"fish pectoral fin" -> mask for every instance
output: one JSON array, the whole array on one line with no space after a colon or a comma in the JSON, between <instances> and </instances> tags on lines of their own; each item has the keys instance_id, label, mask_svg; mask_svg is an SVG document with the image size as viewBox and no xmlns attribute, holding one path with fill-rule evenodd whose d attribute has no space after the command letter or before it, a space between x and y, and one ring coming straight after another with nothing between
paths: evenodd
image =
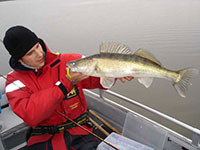
<instances>
[{"instance_id":1,"label":"fish pectoral fin","mask_svg":"<svg viewBox=\"0 0 200 150\"><path fill-rule=\"evenodd\" d=\"M150 52L145 50L141 48L137 50L134 54L135 56L139 56L149 60L155 63L160 66L162 66L161 62Z\"/></svg>"},{"instance_id":2,"label":"fish pectoral fin","mask_svg":"<svg viewBox=\"0 0 200 150\"><path fill-rule=\"evenodd\" d=\"M111 88L114 83L115 79L116 78L105 77L101 77L100 80L101 85L105 88Z\"/></svg>"},{"instance_id":3,"label":"fish pectoral fin","mask_svg":"<svg viewBox=\"0 0 200 150\"><path fill-rule=\"evenodd\" d=\"M149 88L151 85L153 81L153 78L149 78L151 77L147 78L138 78L139 83L143 84L146 88Z\"/></svg>"}]
</instances>

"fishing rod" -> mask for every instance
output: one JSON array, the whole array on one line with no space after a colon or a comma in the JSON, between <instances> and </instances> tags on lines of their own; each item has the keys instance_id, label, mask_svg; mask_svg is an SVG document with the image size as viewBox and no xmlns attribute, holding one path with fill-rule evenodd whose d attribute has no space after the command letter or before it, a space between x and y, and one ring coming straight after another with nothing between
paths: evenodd
<instances>
[{"instance_id":1,"label":"fishing rod","mask_svg":"<svg viewBox=\"0 0 200 150\"><path fill-rule=\"evenodd\" d=\"M115 146L110 143L106 141L105 140L94 133L82 126L78 123L71 119L69 117L62 113L56 110L54 111L57 113L66 119L67 119L84 130L98 139L102 142L103 142L110 146L116 150L120 150L119 149L115 147ZM18 84L12 83L13 84L21 90L28 92L29 94L33 94L31 92L24 88L17 85ZM7 81L9 81L5 76L0 73L0 76Z\"/></svg>"},{"instance_id":2,"label":"fishing rod","mask_svg":"<svg viewBox=\"0 0 200 150\"><path fill-rule=\"evenodd\" d=\"M7 78L1 74L0 75L0 76L6 80L7 80Z\"/></svg>"},{"instance_id":3,"label":"fishing rod","mask_svg":"<svg viewBox=\"0 0 200 150\"><path fill-rule=\"evenodd\" d=\"M27 90L22 87L21 87L14 83L11 83L20 89L21 90L28 92L29 94L33 94L31 92ZM1 77L7 81L9 81L6 77L1 74L0 73L0 77Z\"/></svg>"},{"instance_id":4,"label":"fishing rod","mask_svg":"<svg viewBox=\"0 0 200 150\"><path fill-rule=\"evenodd\" d=\"M117 150L119 150L119 149L115 147L115 146L110 143L106 141L102 138L97 135L89 130L85 128L73 120L68 117L64 114L56 110L56 114L57 113L65 118L69 120L78 126L83 129L97 138L101 141L107 144L113 148Z\"/></svg>"}]
</instances>

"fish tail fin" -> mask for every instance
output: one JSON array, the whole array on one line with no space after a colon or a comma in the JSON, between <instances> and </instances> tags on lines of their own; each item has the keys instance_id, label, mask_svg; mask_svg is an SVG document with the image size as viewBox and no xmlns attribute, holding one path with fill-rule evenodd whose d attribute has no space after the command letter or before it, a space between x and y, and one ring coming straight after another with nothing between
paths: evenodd
<instances>
[{"instance_id":1,"label":"fish tail fin","mask_svg":"<svg viewBox=\"0 0 200 150\"><path fill-rule=\"evenodd\" d=\"M178 75L179 73L179 78L177 80L179 81L175 81L173 85L174 85L175 88L180 96L185 98L186 96L186 92L188 88L188 86L192 85L190 81L191 80L193 76L195 76L199 74L199 70L194 68L189 68L185 69L177 71Z\"/></svg>"}]
</instances>

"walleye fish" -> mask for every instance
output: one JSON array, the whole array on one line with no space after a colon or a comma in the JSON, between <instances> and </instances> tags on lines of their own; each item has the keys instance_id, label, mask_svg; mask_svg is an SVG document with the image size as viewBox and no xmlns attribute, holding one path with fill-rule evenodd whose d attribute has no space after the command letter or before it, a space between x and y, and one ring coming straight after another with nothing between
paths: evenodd
<instances>
[{"instance_id":1,"label":"walleye fish","mask_svg":"<svg viewBox=\"0 0 200 150\"><path fill-rule=\"evenodd\" d=\"M127 46L116 43L109 42L107 43L102 43L100 46L100 53L80 59L73 61L67 63L66 65L74 72L80 72L86 75L91 76L100 77L100 81L101 85L105 88L111 88L115 80L115 78L119 78L128 76L132 76L138 79L138 81L142 84L147 88L149 88L153 81L153 78L163 78L171 81L176 90L181 97L186 97L186 92L189 85L191 85L190 80L193 76L198 74L200 72L194 68L188 68L176 71L174 71L164 68L160 62L160 61L155 58L154 55L147 51L142 49L138 49L134 54Z\"/></svg>"}]
</instances>

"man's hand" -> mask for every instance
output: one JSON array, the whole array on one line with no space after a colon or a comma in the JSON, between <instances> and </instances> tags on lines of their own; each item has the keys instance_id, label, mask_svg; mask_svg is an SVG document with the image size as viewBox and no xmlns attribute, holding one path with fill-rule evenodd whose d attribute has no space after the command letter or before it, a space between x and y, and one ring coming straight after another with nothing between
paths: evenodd
<instances>
[{"instance_id":1,"label":"man's hand","mask_svg":"<svg viewBox=\"0 0 200 150\"><path fill-rule=\"evenodd\" d=\"M85 75L79 72L73 72L71 70L67 76L67 78L68 78L74 83L72 84L76 84L81 81L87 78L88 76ZM70 75L70 76L69 77L69 75Z\"/></svg>"},{"instance_id":2,"label":"man's hand","mask_svg":"<svg viewBox=\"0 0 200 150\"><path fill-rule=\"evenodd\" d=\"M119 78L119 80L123 83L127 80L128 81L130 81L135 78L131 76L126 76L128 77Z\"/></svg>"}]
</instances>

